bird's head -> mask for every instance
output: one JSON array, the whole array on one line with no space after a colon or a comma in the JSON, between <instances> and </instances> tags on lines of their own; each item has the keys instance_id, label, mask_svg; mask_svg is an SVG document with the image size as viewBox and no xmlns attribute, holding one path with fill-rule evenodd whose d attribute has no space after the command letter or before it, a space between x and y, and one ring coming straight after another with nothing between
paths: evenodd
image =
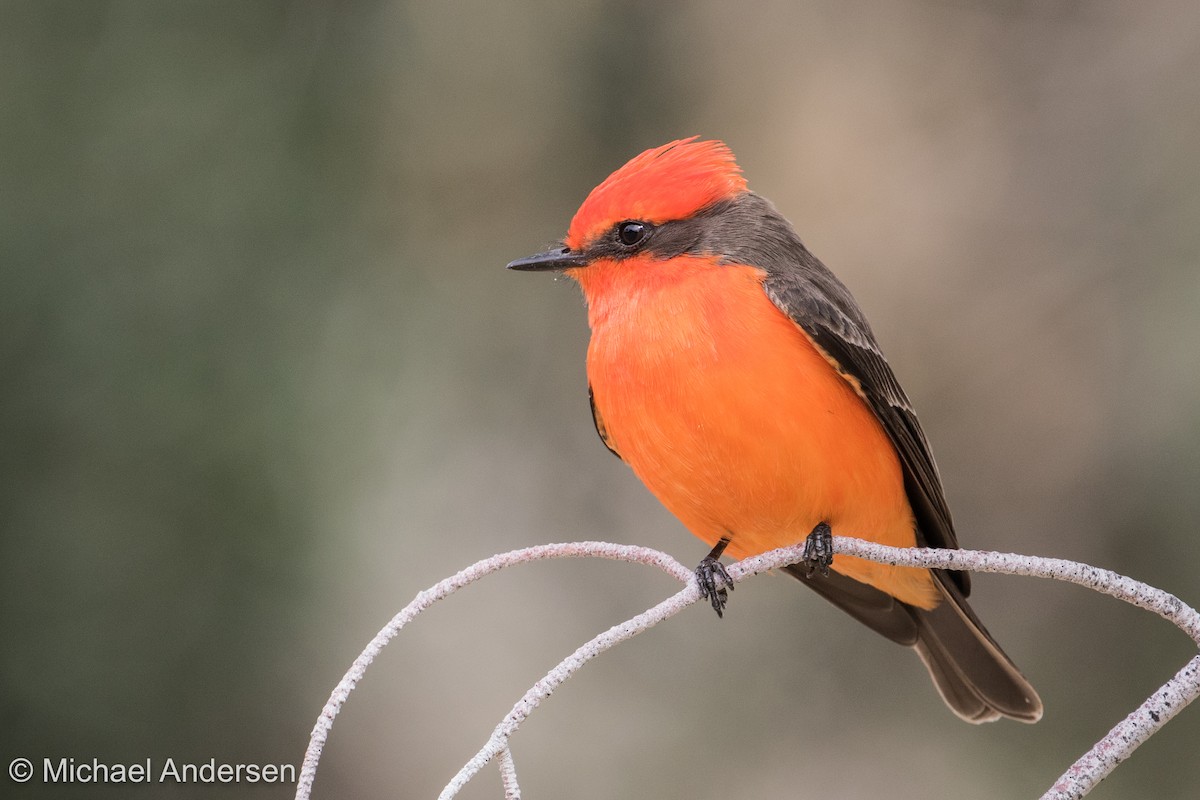
<instances>
[{"instance_id":1,"label":"bird's head","mask_svg":"<svg viewBox=\"0 0 1200 800\"><path fill-rule=\"evenodd\" d=\"M648 150L629 161L592 190L574 217L561 247L511 262L508 267L515 270L562 271L580 283L589 299L604 275L640 269L647 260L663 261L683 255L712 254L706 244L722 208L747 192L746 183L730 149L722 142L691 137Z\"/></svg>"}]
</instances>

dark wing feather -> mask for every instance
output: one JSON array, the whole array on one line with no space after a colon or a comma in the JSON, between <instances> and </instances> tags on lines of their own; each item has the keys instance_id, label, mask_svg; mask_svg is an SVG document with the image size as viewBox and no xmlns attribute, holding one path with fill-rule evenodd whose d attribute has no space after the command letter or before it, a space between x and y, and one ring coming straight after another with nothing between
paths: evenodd
<instances>
[{"instance_id":1,"label":"dark wing feather","mask_svg":"<svg viewBox=\"0 0 1200 800\"><path fill-rule=\"evenodd\" d=\"M907 495L915 517L917 544L947 548L958 546L937 470L924 435L909 402L877 344L868 324L846 287L807 250L789 223L764 199L750 192L714 205L687 220L668 223L655 231L652 247L664 258L683 252L717 255L723 262L755 266L765 271L764 288L769 297L807 336L871 408L899 455ZM787 568L790 573L860 621L894 641L914 647L923 660L944 700L961 718L978 723L1004 716L1029 722L1040 718L1042 707L1036 692L977 619L965 600L969 585L966 573L932 570L943 601L929 611L902 603L882 591L839 574L809 577L805 569ZM605 439L602 420L596 415L597 428Z\"/></svg>"},{"instance_id":2,"label":"dark wing feather","mask_svg":"<svg viewBox=\"0 0 1200 800\"><path fill-rule=\"evenodd\" d=\"M620 459L624 460L616 448L611 439L610 435L596 404L591 386L589 385L588 389L589 403L596 431L603 443L609 451Z\"/></svg>"},{"instance_id":3,"label":"dark wing feather","mask_svg":"<svg viewBox=\"0 0 1200 800\"><path fill-rule=\"evenodd\" d=\"M920 424L908 400L885 359L871 341L861 344L840 334L819 318L809 317L805 323L799 323L815 344L842 372L852 378L889 436L901 460L907 493L917 521L917 539L919 544L942 548L957 548L958 544L936 466ZM963 578L959 587L965 591L965 573L955 573Z\"/></svg>"},{"instance_id":4,"label":"dark wing feather","mask_svg":"<svg viewBox=\"0 0 1200 800\"><path fill-rule=\"evenodd\" d=\"M752 265L765 271L764 288L770 298L806 335L868 404L893 444L901 462L906 492L915 517L917 544L946 548L958 547L953 525L929 446L909 402L878 347L867 322L846 287L807 250L789 223L764 199L750 192L714 204L687 218L656 226L645 250L663 259L686 253L718 257L724 263ZM931 610L909 606L880 590L837 573L811 577L802 568L785 569L858 620L892 640L913 647L924 661L940 693L957 715L975 723L1006 716L1031 722L1042 715L1037 694L984 628L966 603L969 585L966 573L932 571L943 600ZM597 432L610 450L619 456L592 398L592 409Z\"/></svg>"},{"instance_id":5,"label":"dark wing feather","mask_svg":"<svg viewBox=\"0 0 1200 800\"><path fill-rule=\"evenodd\" d=\"M909 402L879 348L865 318L847 288L807 250L788 221L764 198L748 192L715 204L689 218L664 224L655 230L647 249L665 259L683 253L716 254L723 262L757 266L767 272L763 285L771 300L799 326L862 395L885 429L901 460L907 493L917 522L917 543L934 547L957 548L957 541L937 470L924 435ZM966 573L952 573L953 580L964 595L970 590Z\"/></svg>"},{"instance_id":6,"label":"dark wing feather","mask_svg":"<svg viewBox=\"0 0 1200 800\"><path fill-rule=\"evenodd\" d=\"M843 285L800 245L800 268L770 271L764 285L770 299L793 320L867 402L892 442L900 458L907 493L916 521L917 544L946 548L958 546L935 463L922 430L908 400L877 345L864 317ZM961 718L978 724L1004 716L1027 722L1037 722L1043 710L1036 692L982 624L964 599L970 590L967 572L933 571L943 601L928 611L898 602L883 593L844 577L835 583L808 577L805 570L788 570L843 610L894 641L915 647L944 700Z\"/></svg>"},{"instance_id":7,"label":"dark wing feather","mask_svg":"<svg viewBox=\"0 0 1200 800\"><path fill-rule=\"evenodd\" d=\"M880 590L833 571L824 577L820 572L812 573L804 564L784 567L784 571L796 578L830 602L863 624L894 642L907 646L914 646L919 638L916 616L900 601Z\"/></svg>"},{"instance_id":8,"label":"dark wing feather","mask_svg":"<svg viewBox=\"0 0 1200 800\"><path fill-rule=\"evenodd\" d=\"M893 444L901 462L906 490L917 524L916 536L919 545L942 548L957 548L957 540L937 469L924 434L908 399L879 348L869 327L847 289L805 249L798 256L804 263L804 269L769 272L764 285L770 299L795 322L868 403ZM962 594L969 594L969 580L966 572L949 573Z\"/></svg>"},{"instance_id":9,"label":"dark wing feather","mask_svg":"<svg viewBox=\"0 0 1200 800\"><path fill-rule=\"evenodd\" d=\"M796 323L866 400L892 442L900 458L908 497L916 519L918 545L955 549L958 544L930 448L909 401L880 350L863 315L846 287L806 249L789 224L764 199L749 193L734 203L723 203L694 218L665 226L658 232L653 248L664 258L691 251L719 253L726 261L763 266L768 274L763 286L771 300ZM589 401L596 430L606 447L620 458L605 425L589 385ZM745 226L758 227L757 236L726 237L731 227L744 231ZM967 573L951 573L963 595L969 592ZM731 247L719 246L724 241L750 244Z\"/></svg>"}]
</instances>

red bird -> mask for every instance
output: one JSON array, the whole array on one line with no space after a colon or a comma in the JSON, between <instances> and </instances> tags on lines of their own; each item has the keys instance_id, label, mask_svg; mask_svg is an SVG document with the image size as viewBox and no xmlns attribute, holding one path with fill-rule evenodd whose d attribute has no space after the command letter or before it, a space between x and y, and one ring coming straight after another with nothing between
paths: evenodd
<instances>
[{"instance_id":1,"label":"red bird","mask_svg":"<svg viewBox=\"0 0 1200 800\"><path fill-rule=\"evenodd\" d=\"M721 552L742 558L808 539L818 545L830 532L896 546L958 547L934 458L913 410L851 293L802 243L792 226L767 200L749 191L731 152L722 142L691 138L646 151L623 166L592 191L575 215L562 247L508 264L511 269L562 271L582 286L592 333L586 361L593 418L601 439L690 531L714 548L697 573L719 614L725 601ZM797 565L786 570L862 623L919 654L947 705L962 718L975 724L1005 717L1034 723L1043 713L1039 696L967 606L969 583L966 573L891 566L840 555L823 570Z\"/></svg>"}]
</instances>

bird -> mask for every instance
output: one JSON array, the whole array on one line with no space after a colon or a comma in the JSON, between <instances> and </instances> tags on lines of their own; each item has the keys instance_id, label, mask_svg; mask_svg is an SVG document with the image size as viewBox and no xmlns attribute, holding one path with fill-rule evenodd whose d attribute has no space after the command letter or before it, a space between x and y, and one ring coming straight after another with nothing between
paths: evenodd
<instances>
[{"instance_id":1,"label":"bird","mask_svg":"<svg viewBox=\"0 0 1200 800\"><path fill-rule=\"evenodd\" d=\"M590 335L586 358L588 393L594 425L601 440L689 531L713 548L697 570L702 589L720 616L732 584L720 563L722 554L742 558L805 541L813 558L784 570L882 636L916 651L948 707L966 722L981 723L1003 718L1036 723L1044 710L1038 694L968 606L970 582L965 572L886 565L844 555L831 558L830 536L843 534L897 547L959 547L939 474L924 432L860 307L844 284L805 247L792 224L766 199L752 191L726 143L693 136L647 150L624 164L587 194L558 246L508 264L510 270L561 272L579 284L586 303Z\"/></svg>"}]
</instances>

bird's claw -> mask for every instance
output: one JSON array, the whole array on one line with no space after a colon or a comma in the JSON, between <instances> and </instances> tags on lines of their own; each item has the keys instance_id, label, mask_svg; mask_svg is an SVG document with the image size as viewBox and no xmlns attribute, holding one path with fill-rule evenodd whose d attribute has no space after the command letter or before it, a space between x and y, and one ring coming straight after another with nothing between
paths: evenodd
<instances>
[{"instance_id":1,"label":"bird's claw","mask_svg":"<svg viewBox=\"0 0 1200 800\"><path fill-rule=\"evenodd\" d=\"M832 533L830 526L825 522L820 522L806 538L801 562L806 568L806 577L811 578L819 572L822 577L828 577L830 572L829 567L833 560Z\"/></svg>"},{"instance_id":2,"label":"bird's claw","mask_svg":"<svg viewBox=\"0 0 1200 800\"><path fill-rule=\"evenodd\" d=\"M695 570L695 575L702 597L709 600L718 617L723 617L723 611L726 605L728 597L728 592L734 590L734 583L724 566L717 557L711 555L704 558Z\"/></svg>"}]
</instances>

